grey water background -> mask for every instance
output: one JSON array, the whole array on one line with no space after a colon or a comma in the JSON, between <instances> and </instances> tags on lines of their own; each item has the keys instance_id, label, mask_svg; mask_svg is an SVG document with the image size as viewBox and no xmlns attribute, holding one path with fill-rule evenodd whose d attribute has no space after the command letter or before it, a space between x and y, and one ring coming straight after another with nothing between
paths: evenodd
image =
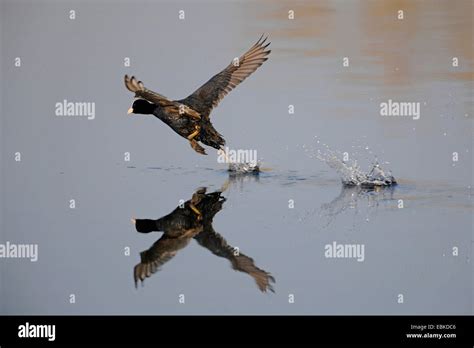
<instances>
[{"instance_id":1,"label":"grey water background","mask_svg":"<svg viewBox=\"0 0 474 348\"><path fill-rule=\"evenodd\" d=\"M1 242L39 244L39 261L0 259L0 314L473 314L472 243L473 100L472 1L460 0L454 7L451 1L308 1L304 2L198 1L181 2L139 1L1 1L1 222ZM268 61L224 99L212 114L213 123L232 149L256 149L265 166L272 169L258 177L234 181L223 195L228 199L214 220L214 229L276 278L275 293L261 294L250 276L232 270L227 260L216 257L193 242L136 290L131 276L141 251L149 248L162 234L139 235L130 222L131 217L158 219L175 209L180 199L189 200L197 187L204 186L211 192L220 188L228 179L225 165L216 162L216 153L209 148L207 157L196 155L187 142L153 117L126 116L133 97L123 86L123 74L136 75L148 87L173 99L187 96L254 43L263 32L270 36L272 52ZM342 189L338 174L307 154L319 148L314 136L335 150L386 162L401 185L391 190L368 193ZM379 103L389 100L421 102L421 120L379 116ZM64 101L96 102L96 119L55 117L55 103ZM365 244L365 260L324 258L324 246L333 242ZM405 9L405 19L399 22L395 17L399 8ZM185 9L185 21L178 20L178 10ZM350 67L341 66L344 56L350 57ZM124 56L131 58L131 67L123 67ZM14 57L21 57L22 67L14 67ZM178 304L178 294L185 294L186 304ZM460 58L457 69L451 66L453 56ZM288 20L288 9L295 10L295 20ZM288 104L295 105L295 115L288 115ZM76 199L76 210L69 209L69 199ZM22 162L13 161L16 151L21 152ZM76 20L69 20L69 10L76 10ZM452 152L459 152L459 162L452 162ZM131 162L124 162L124 152L131 152ZM76 294L76 304L69 304L69 294ZM397 303L398 294L404 294L404 304ZM451 255L454 246L459 247L459 256ZM294 210L287 207L290 199L295 201ZM397 208L399 198L404 201L404 209ZM294 294L295 303L289 303L288 294ZM131 249L130 257L123 254L126 247Z\"/></svg>"}]
</instances>

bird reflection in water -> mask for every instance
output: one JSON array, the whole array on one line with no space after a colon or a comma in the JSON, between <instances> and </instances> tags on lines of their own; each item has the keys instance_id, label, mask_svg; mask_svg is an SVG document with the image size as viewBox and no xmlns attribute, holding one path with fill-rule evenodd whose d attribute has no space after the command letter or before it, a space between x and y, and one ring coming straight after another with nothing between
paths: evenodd
<instances>
[{"instance_id":1,"label":"bird reflection in water","mask_svg":"<svg viewBox=\"0 0 474 348\"><path fill-rule=\"evenodd\" d=\"M215 255L229 260L234 270L249 274L255 281L259 289L263 292L270 291L275 292L272 285L275 281L271 274L257 267L253 259L243 254L236 248L230 246L222 236L214 230L212 225L214 216L221 210L226 198L221 195L225 189L206 194L207 188L199 188L193 195L191 199L181 204L169 214L157 220L143 219L131 219L139 233L147 233L155 231L163 232L162 237L148 249L140 253L141 262L134 267L134 278L136 286L155 273L167 262L190 243L191 239L195 239L199 245L207 249Z\"/></svg>"}]
</instances>

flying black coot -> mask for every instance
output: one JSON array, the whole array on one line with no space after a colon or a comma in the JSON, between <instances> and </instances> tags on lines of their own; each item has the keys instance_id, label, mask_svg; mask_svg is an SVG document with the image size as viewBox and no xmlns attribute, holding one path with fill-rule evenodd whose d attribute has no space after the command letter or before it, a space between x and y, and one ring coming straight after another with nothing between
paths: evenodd
<instances>
[{"instance_id":1,"label":"flying black coot","mask_svg":"<svg viewBox=\"0 0 474 348\"><path fill-rule=\"evenodd\" d=\"M214 76L187 98L180 100L171 100L146 88L143 83L132 76L125 75L125 84L128 90L135 93L135 101L127 113L154 115L165 123L181 136L187 139L194 150L201 154L206 154L205 150L198 142L207 145L219 150L226 143L222 136L217 132L210 121L210 113L220 100L251 74L268 59L267 55L272 51L266 49L270 43L266 43L267 39L262 36L247 52L237 59L233 60L224 70Z\"/></svg>"}]
</instances>

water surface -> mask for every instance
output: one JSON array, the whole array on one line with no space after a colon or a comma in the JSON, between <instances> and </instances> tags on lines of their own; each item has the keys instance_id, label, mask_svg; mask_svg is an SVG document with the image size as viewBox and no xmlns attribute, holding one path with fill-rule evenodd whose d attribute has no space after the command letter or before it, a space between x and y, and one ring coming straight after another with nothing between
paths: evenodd
<instances>
[{"instance_id":1,"label":"water surface","mask_svg":"<svg viewBox=\"0 0 474 348\"><path fill-rule=\"evenodd\" d=\"M247 1L151 2L109 2L1 1L2 147L1 241L39 244L39 262L3 258L0 263L0 312L7 314L473 314L472 247L473 238L472 171L473 102L472 1L461 0L454 7L450 1L347 1L255 2ZM212 121L232 149L256 149L266 171L257 176L229 177L225 165L217 163L215 150L206 157L195 154L186 142L154 118L126 116L132 97L122 84L124 73L137 75L146 85L171 98L185 97L254 43L264 31L272 41L270 58L258 71L222 101L212 114ZM274 280L273 291L262 292L250 272L233 270L232 261L200 245L198 236L190 235L186 245L136 289L133 268L140 263L140 252L147 250L163 235L159 232L138 234L130 218L160 219L188 200L203 186L209 194L223 189L224 202L212 219L212 229ZM310 154L323 144L357 159L365 169L376 158L390 168L399 185L383 189L343 188L337 173ZM96 102L95 120L55 117L54 104L63 100ZM421 103L421 119L381 117L379 105L388 99ZM365 244L365 260L325 258L325 245L333 243ZM78 11L75 21L67 19L71 7ZM22 57L22 68L13 67L14 57ZM185 8L186 21L179 21L177 11ZM405 9L405 20L397 21L396 12ZM123 57L131 57L132 67L123 67ZM288 9L295 9L295 21L288 20ZM22 162L14 162L14 152L22 152ZM350 58L350 67L342 67L343 56ZM452 57L459 57L459 67L452 67ZM69 199L76 199L76 209L69 209ZM131 162L124 162L124 152L131 154ZM288 115L289 104L295 106L295 114ZM77 302L69 304L69 294L74 294ZM191 219L192 228L203 228ZM453 151L460 159L453 163ZM405 302L396 301L401 293Z\"/></svg>"}]
</instances>

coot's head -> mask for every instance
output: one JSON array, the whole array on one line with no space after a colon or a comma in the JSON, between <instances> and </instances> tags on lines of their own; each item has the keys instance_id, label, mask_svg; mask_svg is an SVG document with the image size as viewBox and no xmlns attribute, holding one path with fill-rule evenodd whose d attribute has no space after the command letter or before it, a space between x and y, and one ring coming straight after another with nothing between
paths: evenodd
<instances>
[{"instance_id":1,"label":"coot's head","mask_svg":"<svg viewBox=\"0 0 474 348\"><path fill-rule=\"evenodd\" d=\"M154 111L156 107L156 105L147 101L143 99L136 99L133 104L132 107L128 110L128 114L153 114Z\"/></svg>"}]
</instances>

